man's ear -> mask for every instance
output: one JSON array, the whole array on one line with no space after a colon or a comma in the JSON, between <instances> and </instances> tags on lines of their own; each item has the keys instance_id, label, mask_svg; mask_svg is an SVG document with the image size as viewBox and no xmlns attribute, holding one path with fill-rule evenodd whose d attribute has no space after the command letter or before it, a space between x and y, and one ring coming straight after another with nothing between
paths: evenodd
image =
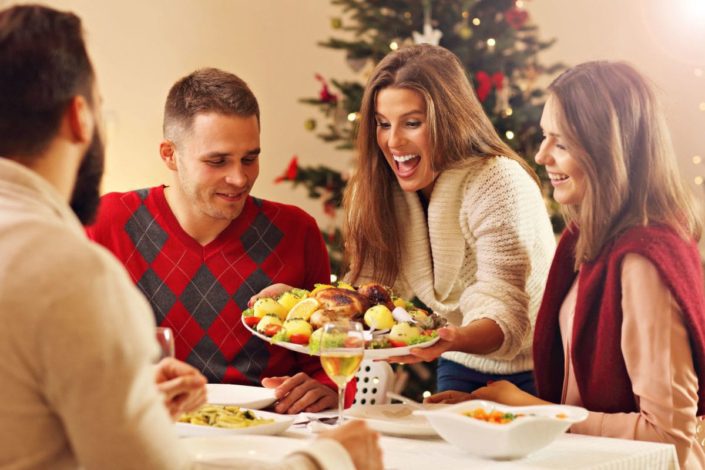
<instances>
[{"instance_id":1,"label":"man's ear","mask_svg":"<svg viewBox=\"0 0 705 470\"><path fill-rule=\"evenodd\" d=\"M65 117L72 140L78 143L88 143L91 141L96 123L94 117L91 107L85 98L81 95L77 95L72 98L65 113Z\"/></svg>"},{"instance_id":2,"label":"man's ear","mask_svg":"<svg viewBox=\"0 0 705 470\"><path fill-rule=\"evenodd\" d=\"M165 163L168 168L173 171L177 171L176 161L175 150L176 152L175 146L173 142L169 140L163 140L160 144L159 149L161 158Z\"/></svg>"}]
</instances>

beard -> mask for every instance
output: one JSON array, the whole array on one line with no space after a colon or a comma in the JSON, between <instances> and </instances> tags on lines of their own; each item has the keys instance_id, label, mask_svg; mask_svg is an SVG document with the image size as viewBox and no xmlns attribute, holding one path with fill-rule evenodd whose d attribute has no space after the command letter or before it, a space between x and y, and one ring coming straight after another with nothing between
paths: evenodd
<instances>
[{"instance_id":1,"label":"beard","mask_svg":"<svg viewBox=\"0 0 705 470\"><path fill-rule=\"evenodd\" d=\"M77 173L77 178L71 198L70 202L70 206L80 221L84 225L88 225L93 222L100 202L100 185L104 169L104 145L96 128L93 134L91 142L83 157Z\"/></svg>"}]
</instances>

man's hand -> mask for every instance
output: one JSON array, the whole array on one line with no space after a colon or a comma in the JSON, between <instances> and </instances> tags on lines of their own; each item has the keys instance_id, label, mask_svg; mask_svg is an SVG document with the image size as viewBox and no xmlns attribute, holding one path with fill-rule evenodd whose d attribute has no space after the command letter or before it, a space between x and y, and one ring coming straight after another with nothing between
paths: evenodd
<instances>
[{"instance_id":1,"label":"man's hand","mask_svg":"<svg viewBox=\"0 0 705 470\"><path fill-rule=\"evenodd\" d=\"M301 412L317 412L336 407L337 405L337 392L317 381L302 372L292 376L263 378L262 385L267 388L271 388L275 389L275 395L278 401L273 408L277 413L294 414Z\"/></svg>"},{"instance_id":2,"label":"man's hand","mask_svg":"<svg viewBox=\"0 0 705 470\"><path fill-rule=\"evenodd\" d=\"M470 398L486 400L512 406L522 406L544 404L552 404L522 390L511 382L504 380L493 382L486 386L478 389L470 394Z\"/></svg>"},{"instance_id":3,"label":"man's hand","mask_svg":"<svg viewBox=\"0 0 705 470\"><path fill-rule=\"evenodd\" d=\"M248 307L252 307L256 301L260 298L267 297L275 298L279 296L285 292L294 289L290 286L282 283L277 283L269 286L262 290L258 293L251 297L248 303Z\"/></svg>"},{"instance_id":4,"label":"man's hand","mask_svg":"<svg viewBox=\"0 0 705 470\"><path fill-rule=\"evenodd\" d=\"M320 437L333 439L339 442L347 451L352 459L356 469L360 469L379 470L383 469L382 452L378 444L379 434L369 429L363 421L359 420L355 420L333 430L321 433Z\"/></svg>"},{"instance_id":5,"label":"man's hand","mask_svg":"<svg viewBox=\"0 0 705 470\"><path fill-rule=\"evenodd\" d=\"M172 418L176 419L182 414L196 409L206 402L206 378L196 369L188 364L173 358L168 357L161 360L156 366L156 372L155 381L159 390L163 395L165 404Z\"/></svg>"},{"instance_id":6,"label":"man's hand","mask_svg":"<svg viewBox=\"0 0 705 470\"><path fill-rule=\"evenodd\" d=\"M407 364L432 361L448 350L455 350L454 346L459 336L458 328L454 326L449 326L438 329L438 333L440 340L433 345L426 348L412 348L409 355L389 357L386 361Z\"/></svg>"}]
</instances>

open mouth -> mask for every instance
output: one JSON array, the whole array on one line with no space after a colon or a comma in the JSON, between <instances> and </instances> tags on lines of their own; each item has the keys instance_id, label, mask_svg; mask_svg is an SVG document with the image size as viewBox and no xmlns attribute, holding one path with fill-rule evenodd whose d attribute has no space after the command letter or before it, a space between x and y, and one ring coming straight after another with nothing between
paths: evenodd
<instances>
[{"instance_id":1,"label":"open mouth","mask_svg":"<svg viewBox=\"0 0 705 470\"><path fill-rule=\"evenodd\" d=\"M217 196L227 201L232 202L238 201L245 197L247 195L247 191L240 191L242 192L230 193L226 193L220 192L216 193Z\"/></svg>"},{"instance_id":2,"label":"open mouth","mask_svg":"<svg viewBox=\"0 0 705 470\"><path fill-rule=\"evenodd\" d=\"M412 174L419 164L421 159L420 155L408 154L410 155L393 155L393 159L396 165L397 174L402 177L406 177Z\"/></svg>"},{"instance_id":3,"label":"open mouth","mask_svg":"<svg viewBox=\"0 0 705 470\"><path fill-rule=\"evenodd\" d=\"M548 176L552 184L559 184L571 178L567 175L558 173L550 173L549 171Z\"/></svg>"}]
</instances>

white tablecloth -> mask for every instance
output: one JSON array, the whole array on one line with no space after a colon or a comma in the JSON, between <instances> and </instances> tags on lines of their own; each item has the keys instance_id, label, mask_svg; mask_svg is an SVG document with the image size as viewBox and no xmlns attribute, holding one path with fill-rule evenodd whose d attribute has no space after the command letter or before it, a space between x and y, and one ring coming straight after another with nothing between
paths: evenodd
<instances>
[{"instance_id":1,"label":"white tablecloth","mask_svg":"<svg viewBox=\"0 0 705 470\"><path fill-rule=\"evenodd\" d=\"M496 461L479 458L458 449L439 438L407 438L382 436L380 444L383 451L385 470L435 470L476 468L481 469L561 469L620 470L674 470L679 469L674 445L569 434L565 434L546 447L521 459L509 461ZM311 433L304 428L291 427L283 436L295 439L307 438Z\"/></svg>"},{"instance_id":2,"label":"white tablecloth","mask_svg":"<svg viewBox=\"0 0 705 470\"><path fill-rule=\"evenodd\" d=\"M554 469L645 470L670 470L678 468L677 459L674 446L670 445L573 435L564 435L545 448L522 459L502 462L477 458L452 446L441 440L423 440L383 437L381 446L384 452L385 469L444 469L448 468L517 469Z\"/></svg>"}]
</instances>

